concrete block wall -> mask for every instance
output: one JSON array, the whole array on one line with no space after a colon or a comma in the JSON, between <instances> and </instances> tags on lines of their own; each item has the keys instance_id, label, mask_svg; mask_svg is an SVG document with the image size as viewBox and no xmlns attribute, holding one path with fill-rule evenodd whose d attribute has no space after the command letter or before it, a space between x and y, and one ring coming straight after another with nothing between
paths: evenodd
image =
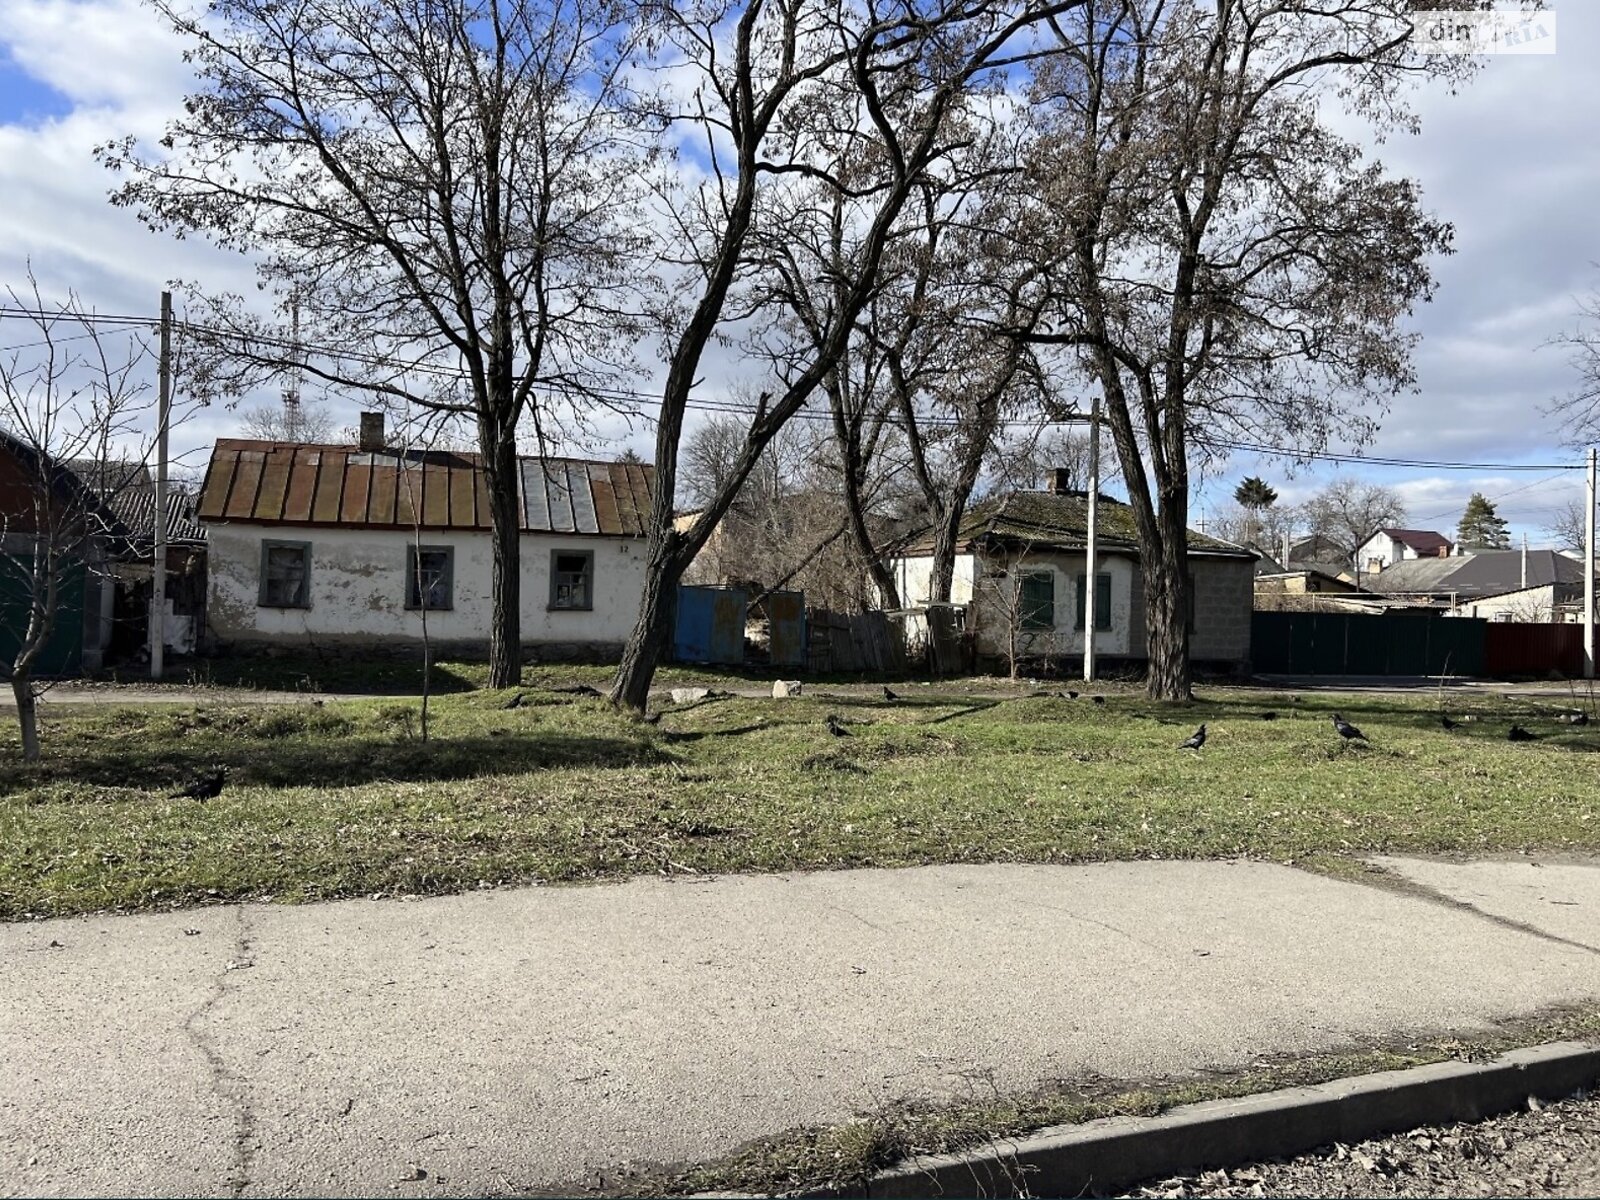
<instances>
[{"instance_id":1,"label":"concrete block wall","mask_svg":"<svg viewBox=\"0 0 1600 1200\"><path fill-rule=\"evenodd\" d=\"M1194 559L1191 564L1194 583L1195 625L1191 637L1191 660L1198 663L1218 664L1223 663L1248 664L1251 651L1251 623L1254 600L1254 563L1248 560Z\"/></svg>"}]
</instances>

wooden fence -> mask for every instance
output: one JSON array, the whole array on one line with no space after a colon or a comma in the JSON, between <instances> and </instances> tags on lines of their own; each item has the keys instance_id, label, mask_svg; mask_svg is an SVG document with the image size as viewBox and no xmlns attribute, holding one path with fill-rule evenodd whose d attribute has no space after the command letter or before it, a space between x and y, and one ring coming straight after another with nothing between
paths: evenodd
<instances>
[{"instance_id":1,"label":"wooden fence","mask_svg":"<svg viewBox=\"0 0 1600 1200\"><path fill-rule=\"evenodd\" d=\"M810 671L816 673L883 672L903 673L906 663L903 628L881 612L874 611L857 614L847 614L821 609L807 609L808 651L807 664Z\"/></svg>"}]
</instances>

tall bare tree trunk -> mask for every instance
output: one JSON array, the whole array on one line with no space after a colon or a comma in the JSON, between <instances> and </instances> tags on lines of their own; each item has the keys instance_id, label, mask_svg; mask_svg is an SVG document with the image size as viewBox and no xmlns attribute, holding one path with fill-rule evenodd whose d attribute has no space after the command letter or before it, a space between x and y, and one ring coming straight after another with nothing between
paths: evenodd
<instances>
[{"instance_id":1,"label":"tall bare tree trunk","mask_svg":"<svg viewBox=\"0 0 1600 1200\"><path fill-rule=\"evenodd\" d=\"M11 680L14 699L19 721L24 761L32 762L39 760L40 752L37 719L37 699L29 679L15 676Z\"/></svg>"},{"instance_id":2,"label":"tall bare tree trunk","mask_svg":"<svg viewBox=\"0 0 1600 1200\"><path fill-rule=\"evenodd\" d=\"M514 687L520 682L521 662L520 597L520 489L516 476L519 466L514 438L511 431L484 430L480 436L491 516L492 565L489 688Z\"/></svg>"},{"instance_id":3,"label":"tall bare tree trunk","mask_svg":"<svg viewBox=\"0 0 1600 1200\"><path fill-rule=\"evenodd\" d=\"M656 669L667 656L673 634L677 587L687 564L679 551L680 539L669 518L664 525L653 518L647 544L647 563L639 615L624 649L610 697L614 703L642 712L647 705L649 689Z\"/></svg>"},{"instance_id":4,"label":"tall bare tree trunk","mask_svg":"<svg viewBox=\"0 0 1600 1200\"><path fill-rule=\"evenodd\" d=\"M1188 615L1190 592L1187 574L1187 543L1184 509L1166 497L1155 519L1160 530L1158 547L1147 548L1141 559L1144 566L1148 667L1147 692L1153 699L1184 700L1191 696Z\"/></svg>"}]
</instances>

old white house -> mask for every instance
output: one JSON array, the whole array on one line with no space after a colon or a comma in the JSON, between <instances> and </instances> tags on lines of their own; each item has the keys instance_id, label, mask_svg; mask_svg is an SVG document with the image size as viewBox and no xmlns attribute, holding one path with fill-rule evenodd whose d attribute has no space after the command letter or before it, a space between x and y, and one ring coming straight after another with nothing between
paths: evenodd
<instances>
[{"instance_id":1,"label":"old white house","mask_svg":"<svg viewBox=\"0 0 1600 1200\"><path fill-rule=\"evenodd\" d=\"M482 653L490 633L492 548L486 479L475 453L391 450L376 436L364 447L219 439L214 448L198 511L210 539L208 634L215 646L373 647L420 641L425 609L430 640L439 647ZM643 465L526 457L520 461L521 565L521 629L524 646L543 656L615 656L637 617L644 576L644 535L652 469Z\"/></svg>"},{"instance_id":2,"label":"old white house","mask_svg":"<svg viewBox=\"0 0 1600 1200\"><path fill-rule=\"evenodd\" d=\"M964 626L980 659L1045 661L1082 656L1085 644L1087 495L1063 489L1042 492L1016 492L988 499L969 510L959 530L951 602L963 608ZM1191 585L1190 651L1192 661L1225 670L1243 670L1249 662L1255 555L1246 549L1190 531L1189 570ZM1104 660L1144 661L1147 655L1143 576L1132 509L1102 494L1099 506L1095 612L1097 653ZM927 603L933 563L931 533L914 540L890 563L904 604L916 606Z\"/></svg>"}]
</instances>

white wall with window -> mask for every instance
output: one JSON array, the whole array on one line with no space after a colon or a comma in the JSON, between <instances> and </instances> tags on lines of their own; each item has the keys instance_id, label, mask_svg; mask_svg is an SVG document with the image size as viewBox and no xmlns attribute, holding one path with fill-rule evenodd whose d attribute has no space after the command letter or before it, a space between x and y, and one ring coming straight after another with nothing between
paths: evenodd
<instances>
[{"instance_id":1,"label":"white wall with window","mask_svg":"<svg viewBox=\"0 0 1600 1200\"><path fill-rule=\"evenodd\" d=\"M210 525L208 621L218 642L305 642L307 636L332 643L421 638L420 612L426 605L429 637L442 642L480 642L489 637L492 548L486 532L424 531L419 541L412 531L297 527L217 523ZM523 641L528 644L616 645L624 642L637 616L644 578L644 546L641 539L528 533L521 538L521 617Z\"/></svg>"},{"instance_id":2,"label":"white wall with window","mask_svg":"<svg viewBox=\"0 0 1600 1200\"><path fill-rule=\"evenodd\" d=\"M968 616L968 628L975 632L981 654L1006 657L1014 631L1019 652L1027 657L1082 654L1085 643L1086 558L1080 553L1051 551L1017 556L986 556L975 565L974 602ZM1126 656L1133 651L1131 639L1135 564L1131 559L1106 555L1096 565L1096 651L1109 656Z\"/></svg>"}]
</instances>

